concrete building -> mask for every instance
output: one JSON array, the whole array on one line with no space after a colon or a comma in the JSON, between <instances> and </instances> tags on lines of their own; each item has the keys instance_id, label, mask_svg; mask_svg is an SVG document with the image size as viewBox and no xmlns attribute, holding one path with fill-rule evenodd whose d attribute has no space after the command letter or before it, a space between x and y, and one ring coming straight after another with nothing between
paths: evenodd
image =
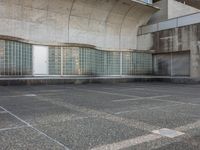
<instances>
[{"instance_id":1,"label":"concrete building","mask_svg":"<svg viewBox=\"0 0 200 150\"><path fill-rule=\"evenodd\" d=\"M99 76L155 75L170 76L183 76L200 77L200 61L199 46L200 16L199 9L180 2L175 0L163 0L159 1L145 0L41 0L2 0L0 3L0 77L16 77L33 76L72 76L76 75Z\"/></svg>"},{"instance_id":2,"label":"concrete building","mask_svg":"<svg viewBox=\"0 0 200 150\"><path fill-rule=\"evenodd\" d=\"M153 50L153 75L174 76L188 76L194 78L200 78L200 56L199 52L200 48L200 16L199 9L195 8L173 0L169 0L167 1L160 1L154 4L155 6L159 6L162 11L158 12L152 16L149 22L149 25L144 26L139 29L138 41L138 45L137 49L144 50ZM194 2L189 3L187 0L188 4L193 4Z\"/></svg>"}]
</instances>

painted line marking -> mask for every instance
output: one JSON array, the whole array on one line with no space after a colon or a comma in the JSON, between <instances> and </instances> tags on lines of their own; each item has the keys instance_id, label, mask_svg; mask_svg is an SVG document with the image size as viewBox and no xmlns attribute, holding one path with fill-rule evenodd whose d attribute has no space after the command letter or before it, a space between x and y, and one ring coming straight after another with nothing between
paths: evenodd
<instances>
[{"instance_id":1,"label":"painted line marking","mask_svg":"<svg viewBox=\"0 0 200 150\"><path fill-rule=\"evenodd\" d=\"M165 88L166 89L160 89L156 88L156 89L145 88L145 90L156 92L163 92L171 94L182 94L193 95L200 96L199 94L193 93L192 94L188 92L183 91L185 92L184 93L179 91L174 90L172 91L167 91L168 88L171 88L169 87ZM140 90L139 88L138 90ZM178 87L177 86L177 88L178 88ZM175 91L177 92L174 92Z\"/></svg>"},{"instance_id":2,"label":"painted line marking","mask_svg":"<svg viewBox=\"0 0 200 150\"><path fill-rule=\"evenodd\" d=\"M158 129L161 127L151 125L146 123L131 119L131 120L121 117L104 112L83 107L84 106L79 106L68 103L67 103L60 101L55 101L54 99L42 97L38 97L37 96L38 100L50 102L52 104L59 106L65 107L82 113L87 114L90 116L93 116L112 121L124 124L128 126L135 127L135 128L145 130L151 132L153 130Z\"/></svg>"},{"instance_id":3,"label":"painted line marking","mask_svg":"<svg viewBox=\"0 0 200 150\"><path fill-rule=\"evenodd\" d=\"M0 131L1 133L1 131L14 130L28 127L30 126L16 126L18 127L5 128L1 128Z\"/></svg>"},{"instance_id":4,"label":"painted line marking","mask_svg":"<svg viewBox=\"0 0 200 150\"><path fill-rule=\"evenodd\" d=\"M151 110L163 108L171 106L175 107L174 106L184 105L182 104L173 104L175 105L171 105L157 106L149 108L142 109L136 110L130 110L118 112L114 113L114 114L118 115L128 113L136 112L146 110Z\"/></svg>"},{"instance_id":5,"label":"painted line marking","mask_svg":"<svg viewBox=\"0 0 200 150\"><path fill-rule=\"evenodd\" d=\"M1 97L22 97L24 95L14 95L12 96L0 96Z\"/></svg>"},{"instance_id":6,"label":"painted line marking","mask_svg":"<svg viewBox=\"0 0 200 150\"><path fill-rule=\"evenodd\" d=\"M6 114L8 112L4 111L0 111L0 114Z\"/></svg>"},{"instance_id":7,"label":"painted line marking","mask_svg":"<svg viewBox=\"0 0 200 150\"><path fill-rule=\"evenodd\" d=\"M152 134L148 134L150 135L146 135L142 136L127 140L121 141L117 143L109 144L93 148L90 150L118 150L126 148L140 144L145 143L143 142L148 142L158 139L162 138L161 137L160 135Z\"/></svg>"},{"instance_id":8,"label":"painted line marking","mask_svg":"<svg viewBox=\"0 0 200 150\"><path fill-rule=\"evenodd\" d=\"M166 137L170 138L174 138L185 134L185 133L174 130L169 129L165 128L163 128L161 129L152 131L152 133L153 133Z\"/></svg>"},{"instance_id":9,"label":"painted line marking","mask_svg":"<svg viewBox=\"0 0 200 150\"><path fill-rule=\"evenodd\" d=\"M29 97L34 97L38 95L35 94L27 94L22 96Z\"/></svg>"},{"instance_id":10,"label":"painted line marking","mask_svg":"<svg viewBox=\"0 0 200 150\"><path fill-rule=\"evenodd\" d=\"M160 96L145 97L140 97L133 99L123 99L117 100L113 100L113 102L120 102L133 101L145 99L152 99L156 98L154 99L159 98L169 97L172 95L162 95Z\"/></svg>"},{"instance_id":11,"label":"painted line marking","mask_svg":"<svg viewBox=\"0 0 200 150\"><path fill-rule=\"evenodd\" d=\"M199 106L200 104L187 103L173 100L164 100L157 98L156 98L152 100L162 101L169 102L173 103L182 104L190 105Z\"/></svg>"},{"instance_id":12,"label":"painted line marking","mask_svg":"<svg viewBox=\"0 0 200 150\"><path fill-rule=\"evenodd\" d=\"M114 95L123 96L135 98L137 97L140 98L139 96L128 95L126 94L114 93L102 91L95 90L91 90L78 88L73 88L75 89L84 91L93 92L105 94Z\"/></svg>"},{"instance_id":13,"label":"painted line marking","mask_svg":"<svg viewBox=\"0 0 200 150\"><path fill-rule=\"evenodd\" d=\"M18 95L6 96L0 96L1 97L12 97L10 98L15 97L34 97L38 95L32 94L26 94L24 95Z\"/></svg>"},{"instance_id":14,"label":"painted line marking","mask_svg":"<svg viewBox=\"0 0 200 150\"><path fill-rule=\"evenodd\" d=\"M36 131L42 135L46 137L52 141L65 148L65 150L69 150L70 149L66 147L66 146L55 139L54 139L43 132L34 127L30 124L17 116L11 112L1 106L0 107L0 108L7 112L8 113L12 116L19 120L25 124L29 127Z\"/></svg>"},{"instance_id":15,"label":"painted line marking","mask_svg":"<svg viewBox=\"0 0 200 150\"><path fill-rule=\"evenodd\" d=\"M125 91L136 90L146 90L146 88L142 87L143 88L137 87L133 88L135 87L131 88L128 88L120 89L120 91ZM140 91L138 91L138 92L139 92Z\"/></svg>"}]
</instances>

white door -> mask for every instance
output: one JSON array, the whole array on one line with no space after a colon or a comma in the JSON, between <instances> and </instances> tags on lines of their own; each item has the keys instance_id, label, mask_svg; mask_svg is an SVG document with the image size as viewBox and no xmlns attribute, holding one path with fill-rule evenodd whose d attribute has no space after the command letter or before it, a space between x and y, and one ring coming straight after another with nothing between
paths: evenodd
<instances>
[{"instance_id":1,"label":"white door","mask_svg":"<svg viewBox=\"0 0 200 150\"><path fill-rule=\"evenodd\" d=\"M44 46L33 46L33 74L36 75L48 75L48 47Z\"/></svg>"}]
</instances>

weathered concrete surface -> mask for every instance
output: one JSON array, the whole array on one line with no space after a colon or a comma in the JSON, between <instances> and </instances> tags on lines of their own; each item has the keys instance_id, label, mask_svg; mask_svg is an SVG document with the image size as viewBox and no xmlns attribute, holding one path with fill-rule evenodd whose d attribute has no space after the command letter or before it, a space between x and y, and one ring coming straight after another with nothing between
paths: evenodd
<instances>
[{"instance_id":1,"label":"weathered concrete surface","mask_svg":"<svg viewBox=\"0 0 200 150\"><path fill-rule=\"evenodd\" d=\"M162 0L154 4L153 5L161 9L159 10L161 11L159 11L152 16L149 22L149 24L151 24L167 20L168 19L174 18L190 14L198 12L200 12L200 10L195 8L188 5L186 5L175 0Z\"/></svg>"},{"instance_id":2,"label":"weathered concrete surface","mask_svg":"<svg viewBox=\"0 0 200 150\"><path fill-rule=\"evenodd\" d=\"M166 20L168 19L168 0L162 0L160 1L159 1L153 4L153 6L155 6L159 8L160 10L153 15L150 19L148 23L149 24L151 24Z\"/></svg>"},{"instance_id":3,"label":"weathered concrete surface","mask_svg":"<svg viewBox=\"0 0 200 150\"><path fill-rule=\"evenodd\" d=\"M153 42L155 42L154 39L154 35L150 33L148 34L140 35L138 36L137 45L137 49L140 50L154 50L152 48L154 44Z\"/></svg>"},{"instance_id":4,"label":"weathered concrete surface","mask_svg":"<svg viewBox=\"0 0 200 150\"><path fill-rule=\"evenodd\" d=\"M145 24L153 13L157 11L157 9L144 3L133 0L108 0L55 0L19 0L15 1L11 0L0 0L0 35L4 35L17 37L33 41L38 41L46 44L51 43L75 43L90 44L105 49L136 49L137 31L139 26Z\"/></svg>"},{"instance_id":5,"label":"weathered concrete surface","mask_svg":"<svg viewBox=\"0 0 200 150\"><path fill-rule=\"evenodd\" d=\"M186 5L182 3L178 2L174 0L168 0L168 19L174 18L177 17L186 15L194 13L199 12L200 10L195 8L188 5Z\"/></svg>"},{"instance_id":6,"label":"weathered concrete surface","mask_svg":"<svg viewBox=\"0 0 200 150\"><path fill-rule=\"evenodd\" d=\"M193 78L199 78L200 76L200 24L196 24L192 25L176 28L165 30L160 31L143 35L139 36L138 45L138 49L145 50L154 50L154 52L161 56L162 54L167 55L165 59L163 56L163 61L165 61L166 66L171 67L170 65L172 61L171 53L177 53L190 51L190 68L190 76ZM183 66L178 69L185 69L186 65L181 65ZM174 64L177 64L176 60ZM179 59L180 61L183 58ZM168 69L169 71L170 73L170 69ZM145 43L147 44L142 44Z\"/></svg>"},{"instance_id":7,"label":"weathered concrete surface","mask_svg":"<svg viewBox=\"0 0 200 150\"><path fill-rule=\"evenodd\" d=\"M190 30L189 35L190 39L188 40L190 40L189 47L191 51L191 76L194 77L200 77L200 24L196 24L198 25L194 25L189 28Z\"/></svg>"}]
</instances>

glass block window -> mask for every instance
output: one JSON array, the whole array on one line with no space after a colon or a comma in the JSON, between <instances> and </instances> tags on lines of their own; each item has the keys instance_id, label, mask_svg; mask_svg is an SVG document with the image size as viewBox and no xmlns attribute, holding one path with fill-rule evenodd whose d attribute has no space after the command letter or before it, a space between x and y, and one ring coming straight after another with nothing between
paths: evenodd
<instances>
[{"instance_id":1,"label":"glass block window","mask_svg":"<svg viewBox=\"0 0 200 150\"><path fill-rule=\"evenodd\" d=\"M123 52L123 56L122 60L123 64L122 67L123 65L122 69L123 75L145 75L152 74L152 54L145 53L137 52L139 53L133 52Z\"/></svg>"},{"instance_id":2,"label":"glass block window","mask_svg":"<svg viewBox=\"0 0 200 150\"><path fill-rule=\"evenodd\" d=\"M122 65L123 63L122 67L122 71L123 75L134 75L135 73L135 66L134 65L136 64L133 63L134 57L132 56L134 56L132 52L123 52L122 57Z\"/></svg>"},{"instance_id":3,"label":"glass block window","mask_svg":"<svg viewBox=\"0 0 200 150\"><path fill-rule=\"evenodd\" d=\"M105 59L104 57L105 61L104 59L106 66L107 64L107 75L120 75L120 52L107 52L107 55Z\"/></svg>"},{"instance_id":4,"label":"glass block window","mask_svg":"<svg viewBox=\"0 0 200 150\"><path fill-rule=\"evenodd\" d=\"M5 68L4 66L5 62L4 64L5 60L5 41L1 40L0 41L0 75L4 75L5 73Z\"/></svg>"},{"instance_id":5,"label":"glass block window","mask_svg":"<svg viewBox=\"0 0 200 150\"><path fill-rule=\"evenodd\" d=\"M66 75L79 75L81 74L79 57L79 48L73 47L63 47L63 74Z\"/></svg>"},{"instance_id":6,"label":"glass block window","mask_svg":"<svg viewBox=\"0 0 200 150\"><path fill-rule=\"evenodd\" d=\"M141 52L125 52L107 51L99 50L91 48L71 47L49 46L49 75L78 75L99 76L106 75L104 76L113 75L120 75L120 70L122 70L122 75L145 75L152 74L152 54ZM20 42L0 40L0 75L2 76L6 75L11 76L15 76L32 75L32 45ZM122 54L122 68L120 68L121 58L121 52Z\"/></svg>"},{"instance_id":7,"label":"glass block window","mask_svg":"<svg viewBox=\"0 0 200 150\"><path fill-rule=\"evenodd\" d=\"M0 43L0 75L7 76L5 75L13 76L32 75L32 45L20 42L12 41L5 41L1 40Z\"/></svg>"},{"instance_id":8,"label":"glass block window","mask_svg":"<svg viewBox=\"0 0 200 150\"><path fill-rule=\"evenodd\" d=\"M89 48L71 47L49 47L49 69L50 75L61 75L61 69L63 69L63 75L80 75L99 76L106 75L104 76L111 75L120 75L121 65L120 66L121 61L120 58L121 52L111 51L106 51ZM147 75L152 73L152 54L145 53L141 52L122 52L122 75Z\"/></svg>"},{"instance_id":9,"label":"glass block window","mask_svg":"<svg viewBox=\"0 0 200 150\"><path fill-rule=\"evenodd\" d=\"M50 48L49 46L49 74L52 75L61 75L61 47L55 47L51 46Z\"/></svg>"},{"instance_id":10,"label":"glass block window","mask_svg":"<svg viewBox=\"0 0 200 150\"><path fill-rule=\"evenodd\" d=\"M95 50L88 48L80 48L79 52L79 56L80 72L82 75L94 75L98 74L96 72L96 50Z\"/></svg>"}]
</instances>

